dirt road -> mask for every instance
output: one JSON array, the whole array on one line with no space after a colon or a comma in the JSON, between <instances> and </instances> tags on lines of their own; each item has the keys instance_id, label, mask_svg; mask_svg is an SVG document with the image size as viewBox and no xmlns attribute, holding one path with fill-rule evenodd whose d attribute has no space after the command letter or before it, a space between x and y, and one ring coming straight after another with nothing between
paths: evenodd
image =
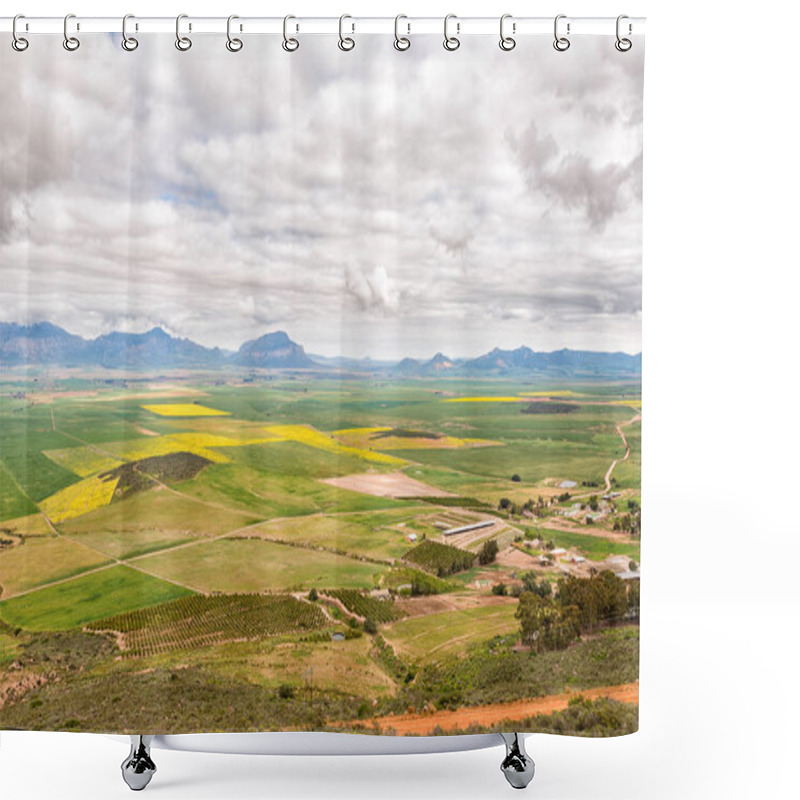
<instances>
[{"instance_id":1,"label":"dirt road","mask_svg":"<svg viewBox=\"0 0 800 800\"><path fill-rule=\"evenodd\" d=\"M641 420L641 414L639 413L627 421L621 423L616 426L617 431L621 437L626 450L624 457L622 459L614 460L611 464L605 476L605 491L610 493L611 489L610 477L616 465L620 461L626 461L630 455L630 447L622 428L630 425Z\"/></svg>"},{"instance_id":2,"label":"dirt road","mask_svg":"<svg viewBox=\"0 0 800 800\"><path fill-rule=\"evenodd\" d=\"M429 735L437 726L444 730L464 729L473 724L488 726L501 723L505 720L519 720L538 714L549 714L566 708L570 700L579 695L587 699L608 698L638 705L639 689L638 682L626 684L596 688L511 702L462 708L453 711L447 710L425 713L406 714L383 717L373 720L366 721L367 726L376 723L380 729L392 728L400 735L412 734ZM362 720L340 724L347 727L366 724Z\"/></svg>"}]
</instances>

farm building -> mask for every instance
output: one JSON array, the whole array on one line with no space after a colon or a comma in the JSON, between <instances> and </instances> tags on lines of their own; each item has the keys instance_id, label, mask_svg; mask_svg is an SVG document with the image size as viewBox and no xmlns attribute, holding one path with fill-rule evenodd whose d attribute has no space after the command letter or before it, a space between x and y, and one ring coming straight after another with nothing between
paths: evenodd
<instances>
[{"instance_id":1,"label":"farm building","mask_svg":"<svg viewBox=\"0 0 800 800\"><path fill-rule=\"evenodd\" d=\"M617 573L617 577L623 580L636 580L640 579L640 571L625 571L623 572Z\"/></svg>"},{"instance_id":2,"label":"farm building","mask_svg":"<svg viewBox=\"0 0 800 800\"><path fill-rule=\"evenodd\" d=\"M448 536L467 532L489 527L493 526L495 524L495 520L485 520L480 522L454 528L450 528L443 531L443 535Z\"/></svg>"},{"instance_id":3,"label":"farm building","mask_svg":"<svg viewBox=\"0 0 800 800\"><path fill-rule=\"evenodd\" d=\"M555 548L549 552L549 556L555 558L559 558L566 555L567 551L563 548Z\"/></svg>"}]
</instances>

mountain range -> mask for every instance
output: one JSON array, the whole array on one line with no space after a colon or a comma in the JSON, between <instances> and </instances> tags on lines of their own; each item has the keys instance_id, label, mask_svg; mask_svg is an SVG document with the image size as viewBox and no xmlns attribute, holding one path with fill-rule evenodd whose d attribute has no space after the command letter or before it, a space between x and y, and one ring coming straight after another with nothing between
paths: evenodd
<instances>
[{"instance_id":1,"label":"mountain range","mask_svg":"<svg viewBox=\"0 0 800 800\"><path fill-rule=\"evenodd\" d=\"M638 376L641 372L641 355L563 349L551 352L537 352L526 346L510 350L494 349L477 358L465 359L450 358L440 352L428 361L408 358L395 362L309 355L283 331L275 331L246 342L235 352L202 346L188 339L173 337L158 326L145 333L112 332L92 339L84 339L48 322L40 322L29 325L0 322L0 365L8 367L22 365L55 365L64 367L97 366L108 368L148 369L232 367L366 372L401 377L428 377L440 375L507 375L546 374L556 376Z\"/></svg>"}]
</instances>

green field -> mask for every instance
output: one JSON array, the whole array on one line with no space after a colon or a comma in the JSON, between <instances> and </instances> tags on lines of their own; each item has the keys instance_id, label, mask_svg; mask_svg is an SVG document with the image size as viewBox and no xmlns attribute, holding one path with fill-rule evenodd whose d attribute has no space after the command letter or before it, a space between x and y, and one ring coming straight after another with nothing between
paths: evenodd
<instances>
[{"instance_id":1,"label":"green field","mask_svg":"<svg viewBox=\"0 0 800 800\"><path fill-rule=\"evenodd\" d=\"M639 561L639 539L601 535L613 519L599 520L592 535L548 529L546 520L523 515L525 501L556 496L561 480L577 481L573 494L597 492L612 461L620 516L640 495L641 423L627 424L639 410L639 383L498 378L403 379L309 374L244 374L231 370L163 376L47 373L0 382L0 665L19 660L20 695L0 709L0 727L85 730L154 724L169 730L325 728L329 720L354 720L431 704L443 708L631 680L635 672L635 629L597 632L560 653L520 653L516 598L493 596L493 584L521 588L519 555L509 549L513 539L535 525L539 534L595 563L617 553ZM442 529L488 517L501 522L483 533L443 537ZM492 537L501 551L493 564L478 564L475 554ZM525 396L543 398L554 397L530 414ZM448 402L463 397L497 397L499 402ZM503 497L520 506L512 515L498 507ZM551 584L562 573L534 565ZM617 426L622 424L631 449L628 460ZM375 587L391 592L387 599L368 595ZM343 477L347 490L323 481ZM474 447L467 440L489 440L492 446ZM176 415L153 413L153 406L174 410ZM455 495L437 499L435 488ZM222 413L196 415L204 407Z\"/></svg>"},{"instance_id":2,"label":"green field","mask_svg":"<svg viewBox=\"0 0 800 800\"><path fill-rule=\"evenodd\" d=\"M3 591L0 597L7 597L40 585L63 579L110 562L108 558L82 545L61 537L45 536L47 537L27 538L24 544L0 552L0 585Z\"/></svg>"},{"instance_id":3,"label":"green field","mask_svg":"<svg viewBox=\"0 0 800 800\"><path fill-rule=\"evenodd\" d=\"M519 628L515 618L516 602L433 614L399 621L383 629L381 634L401 655L420 662L439 661L448 656L464 653L471 644L509 633Z\"/></svg>"},{"instance_id":4,"label":"green field","mask_svg":"<svg viewBox=\"0 0 800 800\"><path fill-rule=\"evenodd\" d=\"M338 552L343 552L384 561L401 558L409 546L402 529L394 527L412 522L417 515L429 513L430 509L408 505L404 509L359 513L351 513L326 516L321 515L307 516L265 523L252 530L266 537L294 543L314 545Z\"/></svg>"},{"instance_id":5,"label":"green field","mask_svg":"<svg viewBox=\"0 0 800 800\"><path fill-rule=\"evenodd\" d=\"M288 546L255 538L251 539L220 539L142 558L135 562L154 574L169 580L185 582L200 591L247 592L309 589L313 586L334 586L342 588L371 588L374 584L373 576L382 570L382 566L315 549Z\"/></svg>"},{"instance_id":6,"label":"green field","mask_svg":"<svg viewBox=\"0 0 800 800\"><path fill-rule=\"evenodd\" d=\"M595 561L602 561L609 555L627 555L638 562L640 558L640 543L634 540L629 543L616 541L595 535L587 535L578 533L556 530L548 528L537 531L543 538L553 541L556 547L569 548L576 548L589 559Z\"/></svg>"},{"instance_id":7,"label":"green field","mask_svg":"<svg viewBox=\"0 0 800 800\"><path fill-rule=\"evenodd\" d=\"M130 611L190 594L189 590L144 574L127 566L116 566L51 587L44 588L20 597L0 602L0 620L11 626L18 626L32 631L65 630L124 611Z\"/></svg>"}]
</instances>

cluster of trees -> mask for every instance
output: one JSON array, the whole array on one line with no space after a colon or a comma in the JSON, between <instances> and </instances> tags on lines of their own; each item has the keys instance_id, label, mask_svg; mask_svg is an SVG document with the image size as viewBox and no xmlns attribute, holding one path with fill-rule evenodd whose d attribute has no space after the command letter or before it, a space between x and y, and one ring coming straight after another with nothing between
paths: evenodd
<instances>
[{"instance_id":1,"label":"cluster of trees","mask_svg":"<svg viewBox=\"0 0 800 800\"><path fill-rule=\"evenodd\" d=\"M494 538L485 542L478 554L478 560L480 565L487 565L495 561L499 551L499 547L497 542Z\"/></svg>"},{"instance_id":2,"label":"cluster of trees","mask_svg":"<svg viewBox=\"0 0 800 800\"><path fill-rule=\"evenodd\" d=\"M640 535L641 527L641 509L639 503L634 500L627 500L628 513L614 520L613 529L616 531L624 531L636 536Z\"/></svg>"},{"instance_id":3,"label":"cluster of trees","mask_svg":"<svg viewBox=\"0 0 800 800\"><path fill-rule=\"evenodd\" d=\"M637 581L627 585L611 571L605 570L588 578L566 576L558 580L556 597L552 599L550 583L544 586L535 579L535 574L526 573L522 576L524 591L520 594L516 617L520 622L522 641L538 652L565 648L583 633L592 633L599 627L616 623L627 617L638 617L639 601L639 586Z\"/></svg>"},{"instance_id":4,"label":"cluster of trees","mask_svg":"<svg viewBox=\"0 0 800 800\"><path fill-rule=\"evenodd\" d=\"M534 501L531 497L522 504L519 504L506 497L501 498L498 505L498 510L508 512L509 516L522 516L526 511L537 517L545 517L550 514L548 507L557 501L555 498L548 500L541 495Z\"/></svg>"}]
</instances>

